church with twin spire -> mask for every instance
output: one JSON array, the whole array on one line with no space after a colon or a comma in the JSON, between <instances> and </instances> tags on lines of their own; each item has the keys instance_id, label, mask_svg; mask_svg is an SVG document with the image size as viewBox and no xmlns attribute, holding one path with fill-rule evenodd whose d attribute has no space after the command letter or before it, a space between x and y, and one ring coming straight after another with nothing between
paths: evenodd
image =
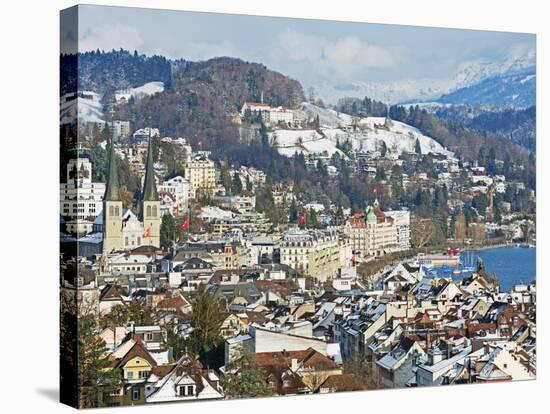
<instances>
[{"instance_id":1,"label":"church with twin spire","mask_svg":"<svg viewBox=\"0 0 550 414\"><path fill-rule=\"evenodd\" d=\"M160 202L155 181L153 153L150 137L148 147L142 196L140 201L139 218L129 209L124 210L121 196L118 170L115 156L114 147L111 142L109 153L109 170L103 205L102 219L103 223L103 253L107 254L116 251L129 250L133 248L145 245L149 246L160 247L160 227L161 223L160 208Z\"/></svg>"}]
</instances>

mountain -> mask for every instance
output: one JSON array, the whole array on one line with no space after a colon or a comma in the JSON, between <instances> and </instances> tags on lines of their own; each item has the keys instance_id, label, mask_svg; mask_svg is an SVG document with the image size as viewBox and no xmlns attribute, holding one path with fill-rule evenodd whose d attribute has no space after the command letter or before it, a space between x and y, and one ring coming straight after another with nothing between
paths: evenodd
<instances>
[{"instance_id":1,"label":"mountain","mask_svg":"<svg viewBox=\"0 0 550 414\"><path fill-rule=\"evenodd\" d=\"M258 101L263 98L264 102L274 105L282 105L288 107L295 107L304 100L304 93L300 83L268 68L261 64L246 62L239 59L223 57L200 62L179 61L172 65L171 85L161 93L145 96L141 99L119 104L114 107L113 119L131 119L136 129L151 125L160 128L164 136L182 136L188 138L195 146L200 141L203 148L221 152L229 143L238 141L238 131L236 126L230 122L231 115L239 111L245 101Z\"/></svg>"},{"instance_id":2,"label":"mountain","mask_svg":"<svg viewBox=\"0 0 550 414\"><path fill-rule=\"evenodd\" d=\"M440 118L461 123L468 127L489 133L509 140L531 151L536 151L536 107L532 106L524 109L500 109L486 105L470 105L464 104L454 105L452 104L440 105L424 105L423 107Z\"/></svg>"},{"instance_id":3,"label":"mountain","mask_svg":"<svg viewBox=\"0 0 550 414\"><path fill-rule=\"evenodd\" d=\"M499 61L477 61L465 62L459 66L455 72L448 78L434 78L404 79L393 81L371 82L348 82L340 84L324 84L312 85L320 96L327 102L336 102L343 97L360 97L369 96L370 98L392 104L431 101L436 101L442 96L479 83L490 78L513 76L534 70L535 64L535 50L524 51L520 50Z\"/></svg>"},{"instance_id":4,"label":"mountain","mask_svg":"<svg viewBox=\"0 0 550 414\"><path fill-rule=\"evenodd\" d=\"M460 104L483 104L503 108L524 108L532 106L536 104L536 74L535 67L515 73L508 73L487 78L478 83L459 89L447 94L442 95L437 101L441 103Z\"/></svg>"}]
</instances>

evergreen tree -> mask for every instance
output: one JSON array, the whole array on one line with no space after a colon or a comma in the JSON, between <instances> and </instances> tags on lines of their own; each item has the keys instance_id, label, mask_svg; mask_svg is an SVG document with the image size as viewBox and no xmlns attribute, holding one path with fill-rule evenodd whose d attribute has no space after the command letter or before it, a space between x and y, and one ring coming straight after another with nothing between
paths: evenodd
<instances>
[{"instance_id":1,"label":"evergreen tree","mask_svg":"<svg viewBox=\"0 0 550 414\"><path fill-rule=\"evenodd\" d=\"M421 155L422 155L422 151L420 142L418 138L417 137L415 144L415 148L414 150L416 154Z\"/></svg>"},{"instance_id":2,"label":"evergreen tree","mask_svg":"<svg viewBox=\"0 0 550 414\"><path fill-rule=\"evenodd\" d=\"M387 146L385 142L386 141L381 141L381 146L380 153L382 158L385 158L387 153Z\"/></svg>"},{"instance_id":3,"label":"evergreen tree","mask_svg":"<svg viewBox=\"0 0 550 414\"><path fill-rule=\"evenodd\" d=\"M290 223L294 223L297 222L299 213L298 210L296 203L294 199L293 198L289 208L289 221Z\"/></svg>"},{"instance_id":4,"label":"evergreen tree","mask_svg":"<svg viewBox=\"0 0 550 414\"><path fill-rule=\"evenodd\" d=\"M268 396L272 394L267 382L266 374L256 361L254 355L248 351L241 351L241 353L232 361L227 364L225 374L222 378L222 385L226 397L230 399L241 398L247 398L264 396Z\"/></svg>"},{"instance_id":5,"label":"evergreen tree","mask_svg":"<svg viewBox=\"0 0 550 414\"><path fill-rule=\"evenodd\" d=\"M307 223L307 227L312 228L313 228L317 226L317 217L316 213L314 209L310 209L307 213L306 219Z\"/></svg>"},{"instance_id":6,"label":"evergreen tree","mask_svg":"<svg viewBox=\"0 0 550 414\"><path fill-rule=\"evenodd\" d=\"M79 315L78 320L78 385L80 397L79 406L82 408L91 408L104 406L106 402L103 400L103 396L120 390L121 384L120 374L110 368L112 362L105 355L107 350L104 340L97 336L98 324L98 320L95 314L89 313Z\"/></svg>"},{"instance_id":7,"label":"evergreen tree","mask_svg":"<svg viewBox=\"0 0 550 414\"><path fill-rule=\"evenodd\" d=\"M219 305L214 299L210 293L205 289L203 285L199 285L195 302L193 306L192 321L193 331L189 340L189 350L196 355L200 355L211 351L222 343L223 339L220 334L221 325L223 321L223 316L220 310Z\"/></svg>"},{"instance_id":8,"label":"evergreen tree","mask_svg":"<svg viewBox=\"0 0 550 414\"><path fill-rule=\"evenodd\" d=\"M231 190L233 195L239 195L242 191L242 183L239 174L235 173L233 176L231 183Z\"/></svg>"},{"instance_id":9,"label":"evergreen tree","mask_svg":"<svg viewBox=\"0 0 550 414\"><path fill-rule=\"evenodd\" d=\"M177 229L174 217L170 214L164 214L162 218L160 230L160 247L164 249L168 249L172 247L173 242L177 239Z\"/></svg>"},{"instance_id":10,"label":"evergreen tree","mask_svg":"<svg viewBox=\"0 0 550 414\"><path fill-rule=\"evenodd\" d=\"M261 143L264 146L268 146L269 144L269 138L267 128L263 121L262 119L259 131Z\"/></svg>"},{"instance_id":11,"label":"evergreen tree","mask_svg":"<svg viewBox=\"0 0 550 414\"><path fill-rule=\"evenodd\" d=\"M221 163L220 174L220 180L222 184L225 189L226 193L229 193L231 190L232 181L230 173L226 162L222 162L224 163Z\"/></svg>"}]
</instances>

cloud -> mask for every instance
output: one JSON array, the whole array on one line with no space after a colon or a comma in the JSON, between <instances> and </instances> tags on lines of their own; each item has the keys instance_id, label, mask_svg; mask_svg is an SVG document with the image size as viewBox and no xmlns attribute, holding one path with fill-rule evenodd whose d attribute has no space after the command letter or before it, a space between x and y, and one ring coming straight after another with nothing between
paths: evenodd
<instances>
[{"instance_id":1,"label":"cloud","mask_svg":"<svg viewBox=\"0 0 550 414\"><path fill-rule=\"evenodd\" d=\"M193 42L185 45L179 55L190 60L207 60L211 58L224 56L235 57L243 57L243 53L236 48L230 41L225 40L219 43L215 43Z\"/></svg>"},{"instance_id":2,"label":"cloud","mask_svg":"<svg viewBox=\"0 0 550 414\"><path fill-rule=\"evenodd\" d=\"M285 59L296 63L308 65L306 69L318 72L323 77L346 79L350 77L363 73L368 69L392 67L396 61L387 49L367 42L355 36L349 36L331 40L321 36L310 35L297 31L288 29L281 32L276 36L270 57L272 61L280 61Z\"/></svg>"},{"instance_id":3,"label":"cloud","mask_svg":"<svg viewBox=\"0 0 550 414\"><path fill-rule=\"evenodd\" d=\"M130 51L139 50L143 44L143 40L137 28L120 24L106 25L93 27L87 31L80 37L79 48L82 51L87 51L99 49L107 51L113 49L118 49L122 48Z\"/></svg>"}]
</instances>

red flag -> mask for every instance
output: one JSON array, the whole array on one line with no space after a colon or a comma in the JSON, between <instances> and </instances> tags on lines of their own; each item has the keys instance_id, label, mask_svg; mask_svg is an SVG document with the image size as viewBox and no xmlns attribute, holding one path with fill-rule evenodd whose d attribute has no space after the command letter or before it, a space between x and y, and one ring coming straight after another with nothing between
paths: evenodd
<instances>
[{"instance_id":1,"label":"red flag","mask_svg":"<svg viewBox=\"0 0 550 414\"><path fill-rule=\"evenodd\" d=\"M144 238L150 238L150 227L146 228L142 236Z\"/></svg>"},{"instance_id":2,"label":"red flag","mask_svg":"<svg viewBox=\"0 0 550 414\"><path fill-rule=\"evenodd\" d=\"M306 217L305 213L303 214L299 217L299 223L300 225L304 225L306 222Z\"/></svg>"},{"instance_id":3,"label":"red flag","mask_svg":"<svg viewBox=\"0 0 550 414\"><path fill-rule=\"evenodd\" d=\"M190 224L189 215L186 218L185 222L180 226L178 230L181 232L185 230L186 229L188 229Z\"/></svg>"}]
</instances>

